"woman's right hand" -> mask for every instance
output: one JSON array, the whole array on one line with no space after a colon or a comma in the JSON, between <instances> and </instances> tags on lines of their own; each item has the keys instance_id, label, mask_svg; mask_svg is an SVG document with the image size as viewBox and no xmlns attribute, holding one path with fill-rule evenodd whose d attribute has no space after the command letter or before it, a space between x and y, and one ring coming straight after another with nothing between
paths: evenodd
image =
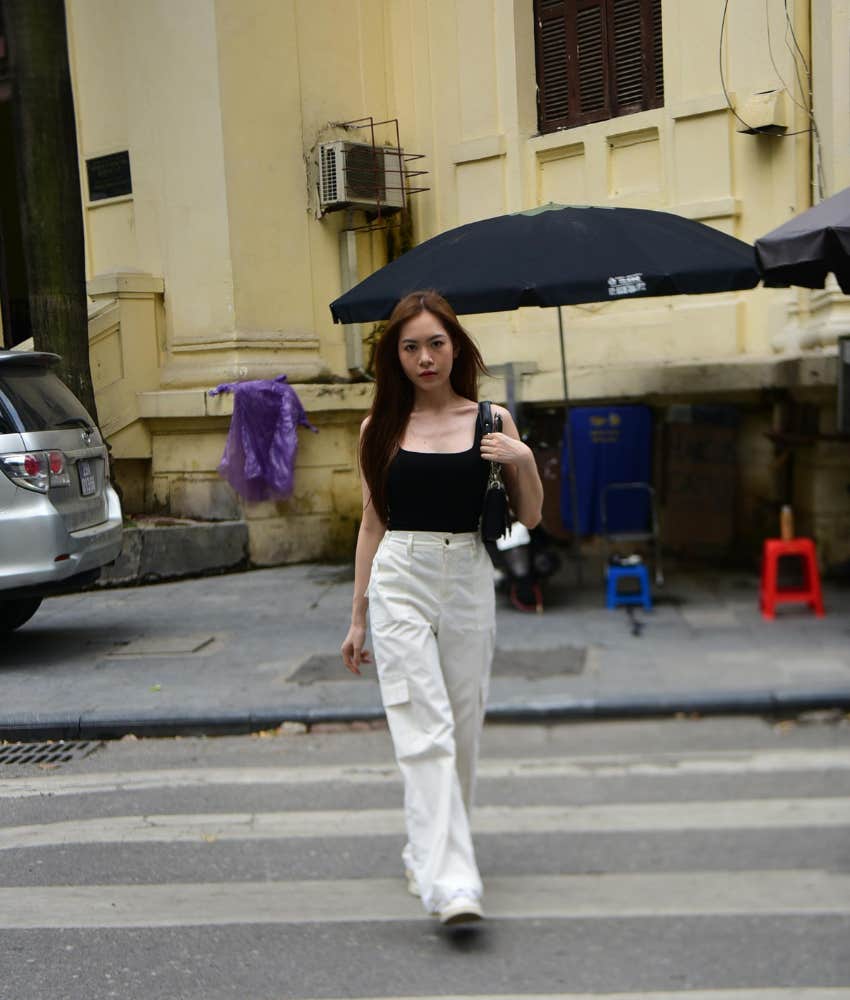
<instances>
[{"instance_id":1,"label":"woman's right hand","mask_svg":"<svg viewBox=\"0 0 850 1000\"><path fill-rule=\"evenodd\" d=\"M365 640L365 626L352 624L341 647L342 658L347 669L360 676L359 664L371 662L371 653L362 647Z\"/></svg>"}]
</instances>

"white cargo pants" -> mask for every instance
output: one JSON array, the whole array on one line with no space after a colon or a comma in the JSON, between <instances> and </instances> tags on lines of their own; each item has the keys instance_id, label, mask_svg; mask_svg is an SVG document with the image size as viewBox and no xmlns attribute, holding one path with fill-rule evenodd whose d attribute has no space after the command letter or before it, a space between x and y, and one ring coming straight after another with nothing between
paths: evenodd
<instances>
[{"instance_id":1,"label":"white cargo pants","mask_svg":"<svg viewBox=\"0 0 850 1000\"><path fill-rule=\"evenodd\" d=\"M479 900L483 891L470 835L469 812L473 799L477 759L495 637L493 567L477 533L447 534L429 532L387 531L374 558L368 592L371 633L382 698L404 785L408 841L403 856L404 865L414 873L426 911L437 912L459 895Z\"/></svg>"}]
</instances>

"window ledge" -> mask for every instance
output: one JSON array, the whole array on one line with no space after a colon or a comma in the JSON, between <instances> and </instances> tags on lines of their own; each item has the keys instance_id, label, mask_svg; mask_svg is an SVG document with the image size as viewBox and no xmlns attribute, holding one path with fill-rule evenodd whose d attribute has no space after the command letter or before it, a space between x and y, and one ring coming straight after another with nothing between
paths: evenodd
<instances>
[{"instance_id":1,"label":"window ledge","mask_svg":"<svg viewBox=\"0 0 850 1000\"><path fill-rule=\"evenodd\" d=\"M661 107L603 119L586 124L572 126L551 132L538 133L529 137L528 141L534 152L541 153L567 146L579 144L586 141L588 136L600 137L608 140L619 136L652 128L658 128L665 118L665 108Z\"/></svg>"}]
</instances>

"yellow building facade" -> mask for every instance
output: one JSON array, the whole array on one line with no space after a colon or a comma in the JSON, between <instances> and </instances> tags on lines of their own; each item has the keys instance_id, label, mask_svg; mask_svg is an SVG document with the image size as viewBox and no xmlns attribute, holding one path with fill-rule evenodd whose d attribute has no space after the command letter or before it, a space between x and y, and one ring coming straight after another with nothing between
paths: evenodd
<instances>
[{"instance_id":1,"label":"yellow building facade","mask_svg":"<svg viewBox=\"0 0 850 1000\"><path fill-rule=\"evenodd\" d=\"M549 202L643 207L676 212L750 241L850 182L849 0L792 0L748 0L734 0L721 31L724 0L662 0L658 6L663 93L660 106L550 130L541 129L536 34L558 2L522 0L66 0L84 194L92 364L102 426L111 442L127 511L248 521L252 560L258 565L344 555L351 551L360 510L355 457L357 428L370 402L370 386L358 371L369 329L334 327L327 305L357 276L364 277L387 260L387 231L360 229L370 221L364 211L320 212L316 161L321 143L365 136L337 124L362 119L397 120L404 151L423 155L425 191L409 197L415 242L464 223ZM793 459L793 497L800 527L815 534L828 564L850 559L850 480L846 443L834 440L835 338L850 329L850 315L841 293L759 289L746 293L608 303L564 310L572 401L644 401L656 408L660 426L671 404L737 406L735 536L751 540L770 531L783 493L776 468ZM206 394L217 383L281 375L293 384L319 434L301 433L294 496L285 503L244 504L216 474L229 423L232 397ZM515 364L517 399L542 413L563 400L556 317L552 310L467 317L488 365ZM94 199L85 181L88 161L128 152L132 191ZM506 384L495 376L485 392L503 400ZM774 134L742 131L754 116ZM809 100L802 59L813 71L813 105Z\"/></svg>"}]
</instances>

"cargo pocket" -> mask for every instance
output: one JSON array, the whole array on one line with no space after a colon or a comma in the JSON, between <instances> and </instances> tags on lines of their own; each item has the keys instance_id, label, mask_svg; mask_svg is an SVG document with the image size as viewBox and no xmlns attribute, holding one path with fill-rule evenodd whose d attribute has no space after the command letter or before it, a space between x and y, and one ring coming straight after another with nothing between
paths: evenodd
<instances>
[{"instance_id":1,"label":"cargo pocket","mask_svg":"<svg viewBox=\"0 0 850 1000\"><path fill-rule=\"evenodd\" d=\"M381 682L381 691L382 701L385 708L403 705L410 701L408 683L404 678Z\"/></svg>"}]
</instances>

